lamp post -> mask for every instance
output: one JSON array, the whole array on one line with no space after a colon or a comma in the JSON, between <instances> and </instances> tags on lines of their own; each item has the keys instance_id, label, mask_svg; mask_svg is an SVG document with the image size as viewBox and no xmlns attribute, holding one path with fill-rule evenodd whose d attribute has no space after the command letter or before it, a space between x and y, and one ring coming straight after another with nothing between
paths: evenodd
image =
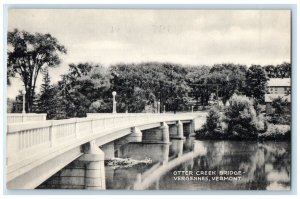
<instances>
[{"instance_id":1,"label":"lamp post","mask_svg":"<svg viewBox=\"0 0 300 199\"><path fill-rule=\"evenodd\" d=\"M157 105L158 104L157 110L159 114L160 112L160 101L158 101Z\"/></svg>"},{"instance_id":2,"label":"lamp post","mask_svg":"<svg viewBox=\"0 0 300 199\"><path fill-rule=\"evenodd\" d=\"M24 90L23 89L21 93L23 96L23 105L22 114L25 114L26 113L25 109L25 105L26 97L25 99L26 91Z\"/></svg>"},{"instance_id":3,"label":"lamp post","mask_svg":"<svg viewBox=\"0 0 300 199\"><path fill-rule=\"evenodd\" d=\"M117 101L116 103L115 97L117 93L114 91L112 92L113 98L113 113L116 113L116 107Z\"/></svg>"}]
</instances>

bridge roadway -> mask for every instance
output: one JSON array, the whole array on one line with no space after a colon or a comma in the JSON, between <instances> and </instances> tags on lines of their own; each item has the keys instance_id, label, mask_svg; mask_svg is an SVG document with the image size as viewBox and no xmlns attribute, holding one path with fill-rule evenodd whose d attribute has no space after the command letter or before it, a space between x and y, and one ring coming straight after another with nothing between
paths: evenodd
<instances>
[{"instance_id":1,"label":"bridge roadway","mask_svg":"<svg viewBox=\"0 0 300 199\"><path fill-rule=\"evenodd\" d=\"M7 124L7 147L6 170L7 176L6 180L8 189L34 189L57 172L73 161L78 160L89 162L87 168L91 168L87 176L93 175L95 165L102 165L102 171L97 173L101 176L92 177L88 179L85 188L96 189L105 189L104 166L104 154L99 147L125 137L129 140L134 141L147 141L153 142L147 134L154 134L154 142L169 143L169 136L174 136L174 131L171 130L171 126L176 127L175 136L178 134L179 138L183 138L183 133L182 126L189 123L190 131L194 131L195 127L195 118L203 122L206 117L206 113L178 113L176 114L88 114L87 118L76 118L60 120L53 120ZM150 131L157 128L160 131ZM102 178L102 184L97 182ZM161 134L161 136L156 135Z\"/></svg>"}]
</instances>

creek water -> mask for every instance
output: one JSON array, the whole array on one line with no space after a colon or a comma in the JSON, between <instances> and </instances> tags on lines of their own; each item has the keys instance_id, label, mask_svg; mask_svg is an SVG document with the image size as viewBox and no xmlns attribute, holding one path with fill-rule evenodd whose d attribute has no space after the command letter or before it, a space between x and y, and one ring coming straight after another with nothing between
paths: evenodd
<instances>
[{"instance_id":1,"label":"creek water","mask_svg":"<svg viewBox=\"0 0 300 199\"><path fill-rule=\"evenodd\" d=\"M130 143L118 148L116 156L120 158L131 158L137 160L142 160L149 158L153 161L147 164L143 163L134 165L130 167L121 167L117 168L105 167L106 185L106 189L153 190L290 190L290 142L286 141L277 142L273 141L262 142L244 141L226 141L194 140L192 137L185 140L171 140L171 144L154 144Z\"/></svg>"}]
</instances>

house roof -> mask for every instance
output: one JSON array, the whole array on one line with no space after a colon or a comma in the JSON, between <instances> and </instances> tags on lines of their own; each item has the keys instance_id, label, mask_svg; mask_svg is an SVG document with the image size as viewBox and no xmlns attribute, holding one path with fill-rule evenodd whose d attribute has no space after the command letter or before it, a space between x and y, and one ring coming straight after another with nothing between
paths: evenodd
<instances>
[{"instance_id":1,"label":"house roof","mask_svg":"<svg viewBox=\"0 0 300 199\"><path fill-rule=\"evenodd\" d=\"M289 102L291 101L290 93L289 95L283 94L265 94L265 102L271 102L275 99L279 97L281 97L284 101L286 98L288 103Z\"/></svg>"},{"instance_id":2,"label":"house roof","mask_svg":"<svg viewBox=\"0 0 300 199\"><path fill-rule=\"evenodd\" d=\"M290 87L291 86L290 79L291 78L270 78L268 82L268 86L286 86Z\"/></svg>"}]
</instances>

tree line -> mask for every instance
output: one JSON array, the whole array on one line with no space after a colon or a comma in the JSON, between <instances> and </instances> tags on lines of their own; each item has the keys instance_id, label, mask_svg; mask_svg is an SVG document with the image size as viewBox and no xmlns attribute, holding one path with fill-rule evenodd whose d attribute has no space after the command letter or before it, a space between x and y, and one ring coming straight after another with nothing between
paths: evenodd
<instances>
[{"instance_id":1,"label":"tree line","mask_svg":"<svg viewBox=\"0 0 300 199\"><path fill-rule=\"evenodd\" d=\"M26 94L26 112L46 112L49 119L57 119L75 117L84 117L87 112L112 112L112 91L117 91L117 112L144 112L146 107L153 107L160 101L160 110L173 111L187 111L194 105L195 110L208 105L210 101L219 100L225 104L234 93L241 94L254 98L263 103L265 93L267 93L266 85L268 78L283 78L291 76L291 66L288 62L273 66L253 65L249 67L244 65L229 63L223 64L191 66L171 63L150 62L138 63L120 63L105 67L100 64L87 63L69 64L67 73L62 75L60 80L53 84L47 68L56 67L60 62L60 55L67 53L67 49L49 34L31 33L24 31L15 30L8 33L8 67L7 78L9 84L12 77L19 77L23 81ZM40 89L40 93L36 93L36 80L39 74L43 74L43 82Z\"/></svg>"}]
</instances>

